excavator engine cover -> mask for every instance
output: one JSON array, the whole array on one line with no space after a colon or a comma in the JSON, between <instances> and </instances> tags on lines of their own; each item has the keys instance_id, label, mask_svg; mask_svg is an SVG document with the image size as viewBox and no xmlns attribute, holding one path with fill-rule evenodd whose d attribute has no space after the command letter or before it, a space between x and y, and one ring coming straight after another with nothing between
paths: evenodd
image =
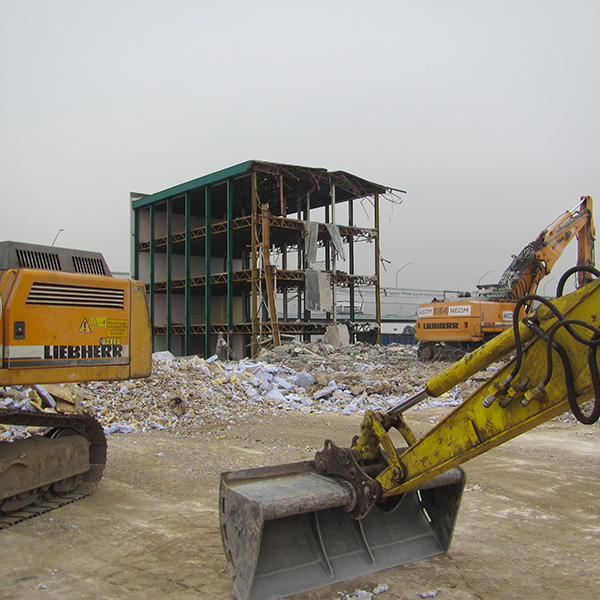
<instances>
[{"instance_id":1,"label":"excavator engine cover","mask_svg":"<svg viewBox=\"0 0 600 600\"><path fill-rule=\"evenodd\" d=\"M346 481L316 473L313 461L255 468L221 474L219 507L222 538L238 600L273 600L363 575L430 557L448 551L465 483L464 471L456 468L405 494L384 509L376 504L364 518L357 520L348 515L354 502L354 491Z\"/></svg>"}]
</instances>

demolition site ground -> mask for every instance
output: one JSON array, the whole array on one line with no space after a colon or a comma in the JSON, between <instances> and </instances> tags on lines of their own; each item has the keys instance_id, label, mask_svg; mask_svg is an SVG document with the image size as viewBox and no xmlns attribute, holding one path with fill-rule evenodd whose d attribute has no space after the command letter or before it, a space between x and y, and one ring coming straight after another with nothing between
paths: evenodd
<instances>
[{"instance_id":1,"label":"demolition site ground","mask_svg":"<svg viewBox=\"0 0 600 600\"><path fill-rule=\"evenodd\" d=\"M217 507L219 473L226 470L310 459L328 437L337 444L347 446L360 429L361 411L324 410L305 405L301 410L287 410L275 400L256 410L241 407L238 417L188 419L184 427L139 427L137 432L108 435L108 462L102 482L90 497L0 532L1 599L56 598L183 600L204 598L234 600L234 593L220 538ZM387 590L372 597L384 600L435 598L441 600L534 599L559 600L597 600L600 583L600 426L584 426L562 416L466 464L467 483L450 553L295 596L294 600L369 598L376 587ZM407 422L421 435L451 409L438 402L406 412ZM432 369L407 356L402 364L413 373ZM388 384L400 366L388 365Z\"/></svg>"}]
</instances>

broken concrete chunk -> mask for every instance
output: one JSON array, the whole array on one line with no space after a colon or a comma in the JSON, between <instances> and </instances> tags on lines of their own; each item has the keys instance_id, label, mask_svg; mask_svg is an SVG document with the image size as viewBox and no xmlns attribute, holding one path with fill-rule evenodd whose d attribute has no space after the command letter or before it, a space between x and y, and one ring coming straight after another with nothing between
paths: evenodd
<instances>
[{"instance_id":1,"label":"broken concrete chunk","mask_svg":"<svg viewBox=\"0 0 600 600\"><path fill-rule=\"evenodd\" d=\"M42 386L38 385L32 386L42 399L43 403L47 406L51 408L56 408L56 403L54 399Z\"/></svg>"},{"instance_id":2,"label":"broken concrete chunk","mask_svg":"<svg viewBox=\"0 0 600 600\"><path fill-rule=\"evenodd\" d=\"M59 384L44 384L45 391L52 395L55 399L59 399L72 404L75 404L75 397L69 388Z\"/></svg>"},{"instance_id":3,"label":"broken concrete chunk","mask_svg":"<svg viewBox=\"0 0 600 600\"><path fill-rule=\"evenodd\" d=\"M279 389L275 388L273 388L268 392L264 395L269 399L275 401L283 402L285 401L285 397Z\"/></svg>"},{"instance_id":4,"label":"broken concrete chunk","mask_svg":"<svg viewBox=\"0 0 600 600\"><path fill-rule=\"evenodd\" d=\"M313 398L316 400L329 396L336 390L338 389L338 387L334 380L327 387L320 390L314 393Z\"/></svg>"},{"instance_id":5,"label":"broken concrete chunk","mask_svg":"<svg viewBox=\"0 0 600 600\"><path fill-rule=\"evenodd\" d=\"M329 376L325 373L321 371L317 371L314 375L316 379L316 381L319 385L324 386L328 385L330 380L331 380L331 376Z\"/></svg>"},{"instance_id":6,"label":"broken concrete chunk","mask_svg":"<svg viewBox=\"0 0 600 600\"><path fill-rule=\"evenodd\" d=\"M154 352L152 355L153 360L162 360L171 361L175 359L175 356L169 351L164 350L166 351Z\"/></svg>"},{"instance_id":7,"label":"broken concrete chunk","mask_svg":"<svg viewBox=\"0 0 600 600\"><path fill-rule=\"evenodd\" d=\"M348 327L344 324L337 324L327 328L326 332L322 339L323 343L331 345L335 350L349 345L350 341L350 337Z\"/></svg>"},{"instance_id":8,"label":"broken concrete chunk","mask_svg":"<svg viewBox=\"0 0 600 600\"><path fill-rule=\"evenodd\" d=\"M124 425L117 423L113 423L108 427L104 427L104 434L108 435L116 433L134 433L138 431L135 427Z\"/></svg>"},{"instance_id":9,"label":"broken concrete chunk","mask_svg":"<svg viewBox=\"0 0 600 600\"><path fill-rule=\"evenodd\" d=\"M309 388L316 383L316 379L305 370L307 369L303 369L303 371L297 375L296 374L295 381L296 385L305 389Z\"/></svg>"}]
</instances>

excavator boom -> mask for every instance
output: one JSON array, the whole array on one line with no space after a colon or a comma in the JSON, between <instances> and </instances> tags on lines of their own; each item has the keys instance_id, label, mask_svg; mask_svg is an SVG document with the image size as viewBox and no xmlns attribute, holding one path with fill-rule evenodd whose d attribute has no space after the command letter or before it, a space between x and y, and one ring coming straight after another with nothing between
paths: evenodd
<instances>
[{"instance_id":1,"label":"excavator boom","mask_svg":"<svg viewBox=\"0 0 600 600\"><path fill-rule=\"evenodd\" d=\"M596 280L553 302L538 296L524 296L516 305L513 327L430 379L423 389L386 413L366 412L359 434L349 448L339 448L328 439L313 461L226 473L221 476L220 509L222 539L239 600L269 600L442 553L449 548L465 481L461 464L570 409L582 422L593 423L600 415L600 378L596 353L600 340L600 280ZM438 397L481 370L514 353L514 358L422 438L418 439L403 418L406 411L428 397ZM518 322L519 310L526 301L537 306L535 313ZM395 428L405 439L405 448L395 448L388 432ZM578 266L565 275L577 274L581 269L598 276L598 270ZM595 398L591 412L584 412L579 406Z\"/></svg>"}]
</instances>

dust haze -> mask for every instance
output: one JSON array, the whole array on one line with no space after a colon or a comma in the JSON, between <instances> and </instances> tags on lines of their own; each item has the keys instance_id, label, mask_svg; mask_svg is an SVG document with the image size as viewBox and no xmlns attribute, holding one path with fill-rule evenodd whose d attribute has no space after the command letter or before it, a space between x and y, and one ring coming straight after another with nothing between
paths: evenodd
<instances>
[{"instance_id":1,"label":"dust haze","mask_svg":"<svg viewBox=\"0 0 600 600\"><path fill-rule=\"evenodd\" d=\"M405 190L402 204L382 207L382 251L388 269L381 274L384 286L399 286L432 289L473 289L479 281L496 282L514 254L564 211L577 205L581 195L600 196L597 157L600 40L597 35L600 9L595 1L477 3L473 2L432 3L335 1L271 2L111 1L90 4L66 0L19 2L0 1L2 108L0 115L0 192L4 209L0 238L50 244L61 229L56 245L102 251L113 271L129 271L129 191L151 193L249 159L342 169L384 185ZM547 281L549 294L555 283L550 280L574 263L574 248L570 248Z\"/></svg>"}]
</instances>

